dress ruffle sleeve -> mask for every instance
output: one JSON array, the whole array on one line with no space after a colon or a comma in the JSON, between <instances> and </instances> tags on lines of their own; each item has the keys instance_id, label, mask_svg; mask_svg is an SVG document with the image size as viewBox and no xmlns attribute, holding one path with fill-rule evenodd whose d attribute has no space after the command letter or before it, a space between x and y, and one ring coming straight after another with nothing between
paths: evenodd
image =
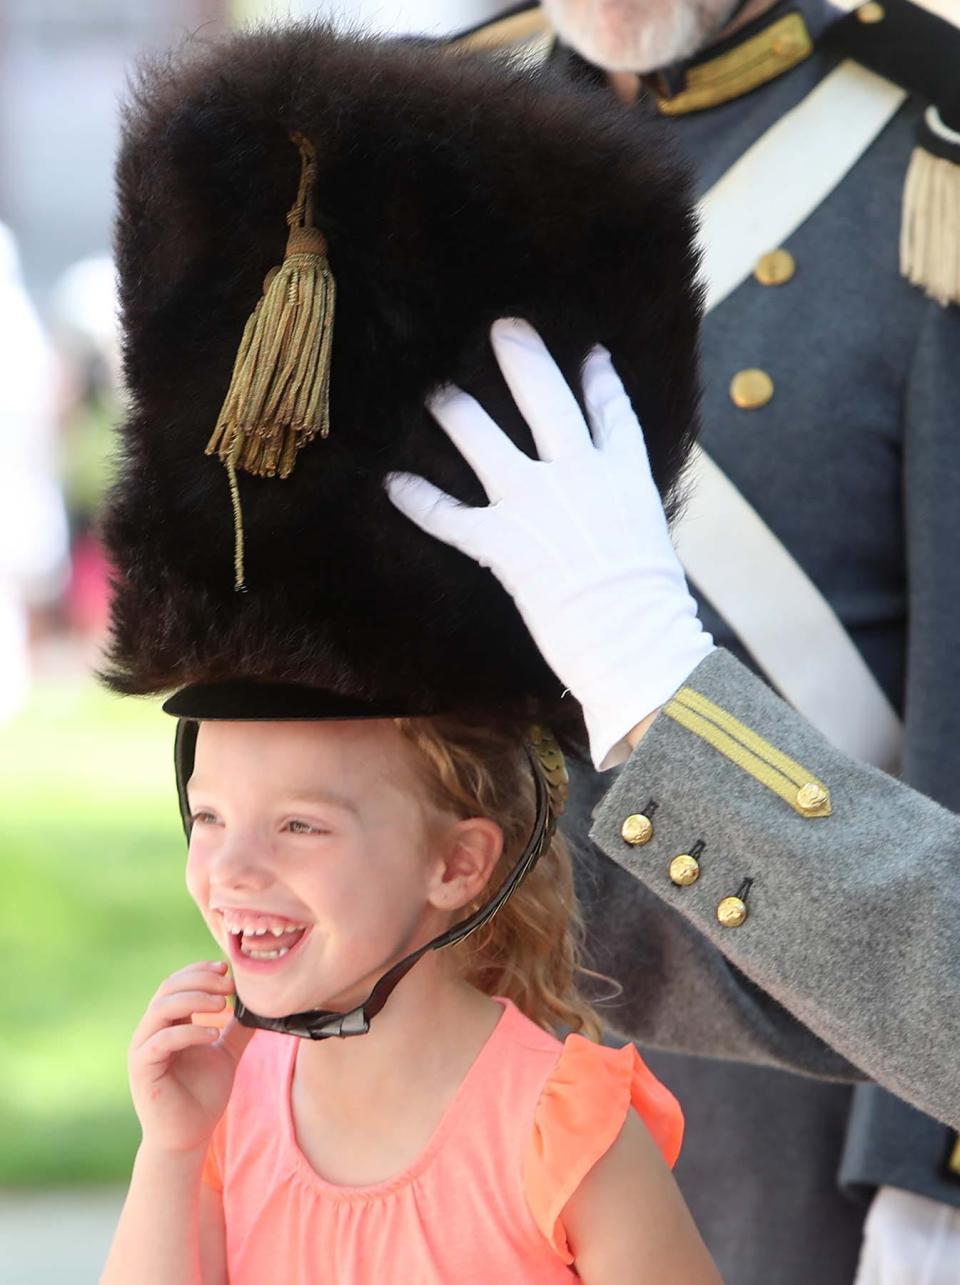
<instances>
[{"instance_id":1,"label":"dress ruffle sleeve","mask_svg":"<svg viewBox=\"0 0 960 1285\"><path fill-rule=\"evenodd\" d=\"M563 1209L587 1174L617 1139L631 1106L637 1111L671 1168L679 1155L683 1132L683 1116L678 1102L649 1070L632 1044L618 1049L601 1046L576 1034L568 1036L559 1058L543 1088L535 1113L533 1132L525 1158L524 1183L528 1206L540 1230L567 1264L573 1261L562 1220Z\"/></svg>"}]
</instances>

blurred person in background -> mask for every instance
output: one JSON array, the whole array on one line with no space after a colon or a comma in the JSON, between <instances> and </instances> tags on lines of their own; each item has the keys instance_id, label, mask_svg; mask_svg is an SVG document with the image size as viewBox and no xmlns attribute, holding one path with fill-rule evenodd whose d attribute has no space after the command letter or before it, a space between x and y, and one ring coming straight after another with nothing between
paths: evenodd
<instances>
[{"instance_id":1,"label":"blurred person in background","mask_svg":"<svg viewBox=\"0 0 960 1285\"><path fill-rule=\"evenodd\" d=\"M693 496L675 536L709 633L771 683L842 750L893 772L951 809L960 810L960 610L956 566L960 440L960 30L906 0L863 4L849 16L821 0L548 0L518 9L460 38L459 43L548 61L575 85L609 89L640 119L656 118L695 171L701 209L708 314L703 332L703 451L692 470ZM640 1042L671 1051L648 1057L686 1105L689 1134L677 1175L710 1250L731 1285L917 1285L960 1281L960 1147L950 1130L873 1085L844 1085L794 1074L783 1067L843 1078L843 1068L808 1059L773 1039L754 989L654 894L663 869L640 885L598 857L585 876L596 967L623 980L627 994L617 1025ZM581 835L606 784L580 779ZM684 853L669 879L683 887L697 880L698 860ZM663 981L655 994L639 980L654 966ZM735 993L719 1019L716 988ZM616 927L603 907L621 907Z\"/></svg>"},{"instance_id":2,"label":"blurred person in background","mask_svg":"<svg viewBox=\"0 0 960 1285\"><path fill-rule=\"evenodd\" d=\"M21 280L17 250L11 231L0 223L0 487L0 725L9 721L22 707L30 689L30 612L54 602L63 588L67 540L64 508L56 475L56 368L54 355Z\"/></svg>"},{"instance_id":3,"label":"blurred person in background","mask_svg":"<svg viewBox=\"0 0 960 1285\"><path fill-rule=\"evenodd\" d=\"M100 644L107 621L109 587L107 562L96 531L96 520L107 481L113 427L120 413L121 389L120 333L117 324L117 273L107 253L74 262L58 280L50 302L51 328L63 371L62 418L63 430L62 457L63 488L69 526L69 580L63 602L64 623L78 639Z\"/></svg>"},{"instance_id":4,"label":"blurred person in background","mask_svg":"<svg viewBox=\"0 0 960 1285\"><path fill-rule=\"evenodd\" d=\"M83 259L70 266L57 281L51 300L51 331L63 367L62 420L62 471L70 534L70 574L63 604L66 625L76 635L98 644L106 625L108 602L108 564L96 531L96 518L107 481L112 429L120 413L121 377L115 266L108 255L98 255Z\"/></svg>"}]
</instances>

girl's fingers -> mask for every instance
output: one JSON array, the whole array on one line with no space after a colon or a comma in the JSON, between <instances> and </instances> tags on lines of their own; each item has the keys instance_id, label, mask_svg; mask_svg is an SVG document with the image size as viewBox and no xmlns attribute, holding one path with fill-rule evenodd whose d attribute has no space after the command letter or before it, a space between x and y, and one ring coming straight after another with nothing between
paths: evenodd
<instances>
[{"instance_id":1,"label":"girl's fingers","mask_svg":"<svg viewBox=\"0 0 960 1285\"><path fill-rule=\"evenodd\" d=\"M188 1023L194 1012L218 1012L223 1010L227 1002L225 996L208 994L202 991L184 991L154 999L134 1033L130 1048L136 1049L158 1031L171 1025Z\"/></svg>"},{"instance_id":2,"label":"girl's fingers","mask_svg":"<svg viewBox=\"0 0 960 1285\"><path fill-rule=\"evenodd\" d=\"M190 1047L215 1044L221 1033L216 1028L199 1025L180 1025L165 1028L154 1034L135 1051L134 1062L137 1068L165 1065L173 1055Z\"/></svg>"},{"instance_id":3,"label":"girl's fingers","mask_svg":"<svg viewBox=\"0 0 960 1285\"><path fill-rule=\"evenodd\" d=\"M218 972L222 974L226 972L227 965L225 960L208 960L206 961L195 961L172 973L165 980L170 981L180 977L194 970L214 973Z\"/></svg>"},{"instance_id":4,"label":"girl's fingers","mask_svg":"<svg viewBox=\"0 0 960 1285\"><path fill-rule=\"evenodd\" d=\"M221 990L233 987L233 980L225 965L221 968L216 968L211 965L201 963L189 965L165 978L155 993L155 997L190 988L198 989Z\"/></svg>"}]
</instances>

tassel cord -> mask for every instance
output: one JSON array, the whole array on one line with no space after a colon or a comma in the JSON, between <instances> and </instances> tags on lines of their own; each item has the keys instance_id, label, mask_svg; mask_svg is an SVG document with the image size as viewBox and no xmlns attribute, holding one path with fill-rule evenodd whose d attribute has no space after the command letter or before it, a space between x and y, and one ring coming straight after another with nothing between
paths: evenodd
<instances>
[{"instance_id":1,"label":"tassel cord","mask_svg":"<svg viewBox=\"0 0 960 1285\"><path fill-rule=\"evenodd\" d=\"M292 472L299 449L315 436L328 437L330 427L329 402L332 335L336 293L335 281L328 265L326 240L314 223L314 194L317 177L316 151L310 140L296 133L292 139L300 147L301 169L296 201L287 213L288 237L283 263L267 276L262 294L244 328L224 400L205 453L216 453L227 468L235 533L234 567L236 591L245 591L245 556L243 520L237 473L241 469L256 476L286 478Z\"/></svg>"}]
</instances>

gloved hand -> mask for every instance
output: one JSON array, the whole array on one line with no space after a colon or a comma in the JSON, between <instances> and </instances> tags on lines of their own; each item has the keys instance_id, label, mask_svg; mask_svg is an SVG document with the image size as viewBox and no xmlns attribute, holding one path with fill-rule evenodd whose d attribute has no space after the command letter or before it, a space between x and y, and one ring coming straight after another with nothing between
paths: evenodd
<instances>
[{"instance_id":1,"label":"gloved hand","mask_svg":"<svg viewBox=\"0 0 960 1285\"><path fill-rule=\"evenodd\" d=\"M884 1187L875 1195L867 1218L862 1252L855 1285L955 1285L960 1277L960 1209L904 1190Z\"/></svg>"},{"instance_id":2,"label":"gloved hand","mask_svg":"<svg viewBox=\"0 0 960 1285\"><path fill-rule=\"evenodd\" d=\"M392 502L425 531L489 567L511 595L546 661L583 706L594 765L599 769L615 766L629 756L626 734L669 699L714 645L701 626L670 538L661 501L653 481L641 429L606 349L594 348L584 366L583 387L590 429L563 377L537 333L524 321L506 319L495 322L490 333L495 355L515 401L531 430L540 459L532 460L514 445L474 400L457 388L446 388L431 401L429 409L479 477L491 503L485 507L465 507L422 478L393 473L385 482Z\"/></svg>"}]
</instances>

